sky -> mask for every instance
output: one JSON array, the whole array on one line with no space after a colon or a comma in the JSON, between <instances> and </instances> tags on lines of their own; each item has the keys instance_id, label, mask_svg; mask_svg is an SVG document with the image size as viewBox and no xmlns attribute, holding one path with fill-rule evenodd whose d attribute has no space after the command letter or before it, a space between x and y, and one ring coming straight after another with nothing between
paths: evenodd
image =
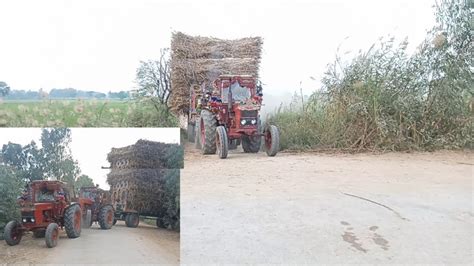
<instances>
[{"instance_id":1,"label":"sky","mask_svg":"<svg viewBox=\"0 0 474 266\"><path fill-rule=\"evenodd\" d=\"M140 60L158 58L160 48L169 47L172 31L181 31L188 34L231 39L249 36L262 36L264 41L260 75L265 85L264 92L274 95L288 95L302 88L305 94L316 90L327 64L334 60L337 49L355 52L361 49L368 49L379 37L391 34L400 39L407 37L413 49L423 40L427 30L434 25L433 0L295 0L291 1L225 0L178 0L174 1L130 0L42 0L1 0L0 5L0 80L7 82L12 89L46 89L72 87L78 89L104 92L135 89L135 72Z\"/></svg>"},{"instance_id":2,"label":"sky","mask_svg":"<svg viewBox=\"0 0 474 266\"><path fill-rule=\"evenodd\" d=\"M71 128L71 142L70 147L73 158L78 161L81 170L81 174L86 174L95 181L93 182L103 188L108 189L109 187L106 181L106 176L110 171L107 169L101 169L102 165L106 167L110 166L106 158L112 147L118 148L134 144L137 140L142 139L167 143L175 143L179 144L180 138L180 133L178 128ZM41 132L41 128L2 128L0 131L0 147L9 142L17 143L23 145L29 144L32 140L36 142L39 148L41 145L40 138Z\"/></svg>"}]
</instances>

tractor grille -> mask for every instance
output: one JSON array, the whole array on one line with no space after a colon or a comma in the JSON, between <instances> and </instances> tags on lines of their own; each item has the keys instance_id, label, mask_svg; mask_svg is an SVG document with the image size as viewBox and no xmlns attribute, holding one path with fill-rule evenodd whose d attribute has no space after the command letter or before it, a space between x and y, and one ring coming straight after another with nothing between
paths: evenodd
<instances>
[{"instance_id":1,"label":"tractor grille","mask_svg":"<svg viewBox=\"0 0 474 266\"><path fill-rule=\"evenodd\" d=\"M35 222L34 217L34 211L23 211L25 212L21 212L21 219L23 223L33 223Z\"/></svg>"},{"instance_id":2,"label":"tractor grille","mask_svg":"<svg viewBox=\"0 0 474 266\"><path fill-rule=\"evenodd\" d=\"M241 117L257 117L258 115L258 111L256 110L241 110Z\"/></svg>"}]
</instances>

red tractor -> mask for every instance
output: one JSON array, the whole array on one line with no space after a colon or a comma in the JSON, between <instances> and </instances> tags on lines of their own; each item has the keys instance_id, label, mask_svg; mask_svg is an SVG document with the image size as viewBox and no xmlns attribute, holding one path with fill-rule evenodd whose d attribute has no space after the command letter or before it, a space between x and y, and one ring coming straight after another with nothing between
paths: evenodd
<instances>
[{"instance_id":1,"label":"red tractor","mask_svg":"<svg viewBox=\"0 0 474 266\"><path fill-rule=\"evenodd\" d=\"M7 244L11 246L19 244L22 237L25 232L32 231L35 237L45 237L46 245L50 248L56 246L59 236L59 229L65 229L66 233L69 238L76 238L80 236L81 232L81 228L82 212L79 203L72 202L73 196L67 188L65 183L58 181L34 181L28 185L28 187L19 199L19 204L21 208L21 221L11 221L4 227L4 238Z\"/></svg>"},{"instance_id":2,"label":"red tractor","mask_svg":"<svg viewBox=\"0 0 474 266\"><path fill-rule=\"evenodd\" d=\"M219 158L226 158L229 150L242 143L243 152L252 153L256 153L260 150L262 138L264 139L264 147L268 156L275 156L279 149L279 133L277 127L273 125L268 125L262 128L259 112L262 105L262 93L261 86L257 86L255 78L247 75L222 75L210 84L203 84L200 86L192 86L190 92L190 105L188 117L188 138L196 143L196 147L201 149L203 154L218 154Z\"/></svg>"},{"instance_id":3,"label":"red tractor","mask_svg":"<svg viewBox=\"0 0 474 266\"><path fill-rule=\"evenodd\" d=\"M84 216L85 227L90 227L93 222L98 222L101 229L110 229L114 225L116 221L114 218L114 209L111 203L110 193L97 187L82 187L79 192L79 202L82 207Z\"/></svg>"}]
</instances>

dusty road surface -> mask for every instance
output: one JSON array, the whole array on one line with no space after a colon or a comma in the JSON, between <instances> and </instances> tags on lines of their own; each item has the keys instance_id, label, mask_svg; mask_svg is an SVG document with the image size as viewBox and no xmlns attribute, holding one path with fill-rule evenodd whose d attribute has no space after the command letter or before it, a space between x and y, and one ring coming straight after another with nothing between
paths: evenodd
<instances>
[{"instance_id":1,"label":"dusty road surface","mask_svg":"<svg viewBox=\"0 0 474 266\"><path fill-rule=\"evenodd\" d=\"M189 147L181 177L181 263L336 263L407 264L422 263L473 264L474 221L473 202L473 154L463 152L364 154L353 155L343 154L297 154L281 153L272 158L263 154L245 154L240 151L232 152L226 160L220 160L215 156L203 156Z\"/></svg>"},{"instance_id":2,"label":"dusty road surface","mask_svg":"<svg viewBox=\"0 0 474 266\"><path fill-rule=\"evenodd\" d=\"M91 229L83 229L80 237L75 239L68 239L63 231L57 247L51 249L46 247L44 239L34 239L31 234L24 237L18 246L9 247L3 240L0 246L0 263L27 263L70 264L74 263L85 264L162 264L179 265L179 233L161 229L141 223L138 228L128 228L120 220L111 230L101 230L97 225L93 225Z\"/></svg>"}]
</instances>

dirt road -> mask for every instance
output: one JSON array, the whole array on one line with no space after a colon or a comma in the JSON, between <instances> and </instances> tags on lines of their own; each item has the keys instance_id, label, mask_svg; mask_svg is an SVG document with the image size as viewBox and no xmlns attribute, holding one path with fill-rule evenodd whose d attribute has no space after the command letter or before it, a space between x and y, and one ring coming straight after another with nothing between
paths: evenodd
<instances>
[{"instance_id":1,"label":"dirt road","mask_svg":"<svg viewBox=\"0 0 474 266\"><path fill-rule=\"evenodd\" d=\"M418 263L469 264L473 262L474 221L473 200L473 153L440 152L436 153L392 153L379 155L367 154L350 155L344 154L295 154L281 153L272 158L262 154L244 154L239 151L230 154L226 160L220 160L215 156L203 156L189 148L181 177L181 263L370 263L374 264L391 263L411 264Z\"/></svg>"},{"instance_id":2,"label":"dirt road","mask_svg":"<svg viewBox=\"0 0 474 266\"><path fill-rule=\"evenodd\" d=\"M80 237L76 239L68 239L63 231L57 247L51 249L47 248L43 239L34 239L31 234L24 237L19 245L11 247L7 245L2 241L0 245L0 253L1 263L27 263L70 264L74 263L87 264L164 264L179 265L179 233L150 226L141 223L138 228L127 228L124 223L119 221L111 230L102 230L96 225L89 229L83 229Z\"/></svg>"}]
</instances>

